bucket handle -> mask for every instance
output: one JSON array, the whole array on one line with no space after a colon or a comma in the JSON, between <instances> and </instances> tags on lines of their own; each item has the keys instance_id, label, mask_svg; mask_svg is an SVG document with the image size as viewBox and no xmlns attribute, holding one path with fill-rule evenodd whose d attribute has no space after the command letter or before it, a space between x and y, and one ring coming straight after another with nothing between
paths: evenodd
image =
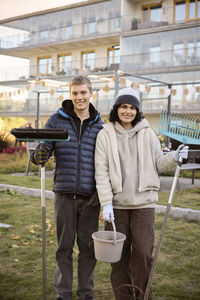
<instances>
[{"instance_id":1,"label":"bucket handle","mask_svg":"<svg viewBox=\"0 0 200 300\"><path fill-rule=\"evenodd\" d=\"M113 228L113 244L117 245L115 244L117 244L116 237L116 227L114 221L113 220L111 221Z\"/></svg>"},{"instance_id":2,"label":"bucket handle","mask_svg":"<svg viewBox=\"0 0 200 300\"><path fill-rule=\"evenodd\" d=\"M116 228L115 224L113 220L108 221L106 222L111 222L112 223L113 231L113 244L117 245L115 244L117 244L116 232ZM105 229L105 222L104 224L104 231Z\"/></svg>"}]
</instances>

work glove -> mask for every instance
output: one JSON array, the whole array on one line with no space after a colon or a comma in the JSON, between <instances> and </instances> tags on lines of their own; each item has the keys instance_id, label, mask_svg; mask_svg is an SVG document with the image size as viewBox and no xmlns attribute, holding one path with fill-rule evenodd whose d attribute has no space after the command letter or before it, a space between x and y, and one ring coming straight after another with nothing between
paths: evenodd
<instances>
[{"instance_id":1,"label":"work glove","mask_svg":"<svg viewBox=\"0 0 200 300\"><path fill-rule=\"evenodd\" d=\"M44 166L47 161L48 161L49 157L49 148L42 144L40 144L40 146L33 152L31 156L31 160L34 164Z\"/></svg>"},{"instance_id":2,"label":"work glove","mask_svg":"<svg viewBox=\"0 0 200 300\"><path fill-rule=\"evenodd\" d=\"M189 147L184 145L185 144L181 144L177 149L178 150L174 151L173 156L174 160L178 161L179 159L180 156L182 159L187 159L188 157L188 151Z\"/></svg>"},{"instance_id":3,"label":"work glove","mask_svg":"<svg viewBox=\"0 0 200 300\"><path fill-rule=\"evenodd\" d=\"M114 213L112 204L107 204L103 206L103 218L105 221L109 221L110 222L114 221Z\"/></svg>"}]
</instances>

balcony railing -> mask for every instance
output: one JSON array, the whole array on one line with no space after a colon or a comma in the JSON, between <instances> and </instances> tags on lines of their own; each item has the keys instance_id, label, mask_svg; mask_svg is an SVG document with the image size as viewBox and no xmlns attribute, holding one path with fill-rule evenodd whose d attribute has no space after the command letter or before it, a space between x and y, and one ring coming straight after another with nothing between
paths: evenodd
<instances>
[{"instance_id":1,"label":"balcony railing","mask_svg":"<svg viewBox=\"0 0 200 300\"><path fill-rule=\"evenodd\" d=\"M80 22L84 13L80 10L74 18L64 12L58 12L52 13L50 18L47 13L44 17L40 16L40 18L28 17L17 21L16 26L15 23L9 22L1 25L8 26L10 33L6 36L0 36L0 53L13 49L21 49L40 46L47 46L52 44L67 43L79 40L101 37L102 36L107 36L114 34L134 31L165 26L176 23L184 23L189 20L174 20L174 7L169 7L163 6L160 14L155 14L149 19L143 15L144 11L138 10L134 10L132 14L122 16L119 14L114 16L112 15L109 16L110 6L106 11L104 16L100 10L96 12L96 18L86 18L86 21ZM68 22L69 18L73 21ZM90 12L91 15L95 12ZM17 30L20 32L16 34Z\"/></svg>"},{"instance_id":2,"label":"balcony railing","mask_svg":"<svg viewBox=\"0 0 200 300\"><path fill-rule=\"evenodd\" d=\"M76 60L69 63L61 69L57 63L53 64L51 62L49 66L45 65L37 66L39 65L33 65L21 67L17 67L2 69L0 67L0 81L22 80L23 81L31 79L33 80L37 78L43 79L48 78L56 79L65 78L73 76L80 74L84 75L93 74L98 74L104 72L111 72L115 71L119 69L120 63L119 65L120 57L115 55L113 63L108 63L108 57L102 57L90 60L87 61L87 65L83 65L83 62L80 60ZM42 70L48 70L45 72L40 72L40 66Z\"/></svg>"},{"instance_id":3,"label":"balcony railing","mask_svg":"<svg viewBox=\"0 0 200 300\"><path fill-rule=\"evenodd\" d=\"M161 69L170 71L170 68L176 68L185 67L189 69L200 65L200 45L193 50L198 54L187 55L188 49L184 48L181 54L178 53L174 50L153 52L153 58L151 58L151 53L148 52L129 55L125 55L120 57L120 69L124 71L130 72L139 71L147 71L151 72L153 71L157 71Z\"/></svg>"},{"instance_id":4,"label":"balcony railing","mask_svg":"<svg viewBox=\"0 0 200 300\"><path fill-rule=\"evenodd\" d=\"M82 74L86 75L91 74L99 74L103 72L113 72L119 69L126 72L132 72L132 73L140 71L141 73L146 72L151 73L160 71L161 69L165 72L169 72L171 68L175 69L180 70L180 68L185 68L188 70L192 70L199 67L200 63L200 47L195 47L194 52L198 54L187 55L189 49L183 49L183 54L180 54L175 51L171 50L167 51L159 51L153 53L153 59L149 54L149 52L115 57L116 63L108 64L108 57L103 57L97 58L88 62L88 65L83 66L81 60L72 61L72 62L62 69L59 68L58 64L51 64L48 68L49 71L43 73L39 72L39 68L37 65L33 65L19 68L15 67L8 69L0 69L0 81L21 80L35 79L39 77L39 78L43 79L48 78L57 79L70 77L78 74Z\"/></svg>"},{"instance_id":5,"label":"balcony railing","mask_svg":"<svg viewBox=\"0 0 200 300\"><path fill-rule=\"evenodd\" d=\"M171 112L172 111L180 113L187 113L191 112L196 113L194 112L199 113L200 102L200 98L185 100L186 101L182 101L181 97L179 100L174 100L172 96L171 108ZM142 108L143 112L149 114L155 113L159 113L164 110L168 111L167 110L168 106L167 98L165 99L143 100L142 103Z\"/></svg>"},{"instance_id":6,"label":"balcony railing","mask_svg":"<svg viewBox=\"0 0 200 300\"><path fill-rule=\"evenodd\" d=\"M28 31L21 32L18 34L13 34L6 36L0 37L0 53L10 49L23 48L28 48L32 47L41 46L64 43L69 43L78 40L82 40L101 37L102 36L109 36L113 34L119 34L121 31L121 18L119 15L118 17L108 18L103 17L99 18L93 23L88 22L76 24L69 26L60 26L53 29L48 27L44 30Z\"/></svg>"},{"instance_id":7,"label":"balcony railing","mask_svg":"<svg viewBox=\"0 0 200 300\"><path fill-rule=\"evenodd\" d=\"M36 116L37 112L37 100L36 95L31 98L30 95L27 99L15 101L11 99L0 100L0 116ZM195 113L199 113L200 101L200 97L193 97L192 95L186 99L182 100L182 97L175 99L172 95L171 109L172 111L186 113L190 112ZM40 116L48 116L57 111L61 104L58 98L52 97L49 92L45 97L40 97ZM163 110L167 110L167 98L163 99L142 99L142 111L146 114L159 113ZM98 98L94 104L97 110L103 115L108 115L113 105L114 101L114 92L113 90L103 96ZM61 93L65 97L65 93ZM65 98L68 98L67 93Z\"/></svg>"}]
</instances>

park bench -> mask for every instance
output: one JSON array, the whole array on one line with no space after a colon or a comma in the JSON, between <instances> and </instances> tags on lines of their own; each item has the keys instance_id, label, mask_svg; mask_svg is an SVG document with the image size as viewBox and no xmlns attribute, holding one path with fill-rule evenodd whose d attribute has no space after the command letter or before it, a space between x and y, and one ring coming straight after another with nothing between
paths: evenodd
<instances>
[{"instance_id":1,"label":"park bench","mask_svg":"<svg viewBox=\"0 0 200 300\"><path fill-rule=\"evenodd\" d=\"M187 163L186 163L181 166L181 170L191 170L192 172L192 184L194 184L195 175L195 171L198 170L200 170L200 163L196 162L200 160L200 148L198 151L198 149L196 150L189 150L188 155Z\"/></svg>"}]
</instances>

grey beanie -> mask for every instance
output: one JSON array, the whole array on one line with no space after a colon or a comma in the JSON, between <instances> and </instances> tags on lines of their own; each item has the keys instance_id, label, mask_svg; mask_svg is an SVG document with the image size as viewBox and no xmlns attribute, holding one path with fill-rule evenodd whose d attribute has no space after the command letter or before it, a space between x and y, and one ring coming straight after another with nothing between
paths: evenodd
<instances>
[{"instance_id":1,"label":"grey beanie","mask_svg":"<svg viewBox=\"0 0 200 300\"><path fill-rule=\"evenodd\" d=\"M140 105L139 96L137 92L132 88L125 88L120 90L116 98L116 100L114 104L114 106L124 103L126 103L132 105L136 107L139 112L140 108Z\"/></svg>"}]
</instances>

